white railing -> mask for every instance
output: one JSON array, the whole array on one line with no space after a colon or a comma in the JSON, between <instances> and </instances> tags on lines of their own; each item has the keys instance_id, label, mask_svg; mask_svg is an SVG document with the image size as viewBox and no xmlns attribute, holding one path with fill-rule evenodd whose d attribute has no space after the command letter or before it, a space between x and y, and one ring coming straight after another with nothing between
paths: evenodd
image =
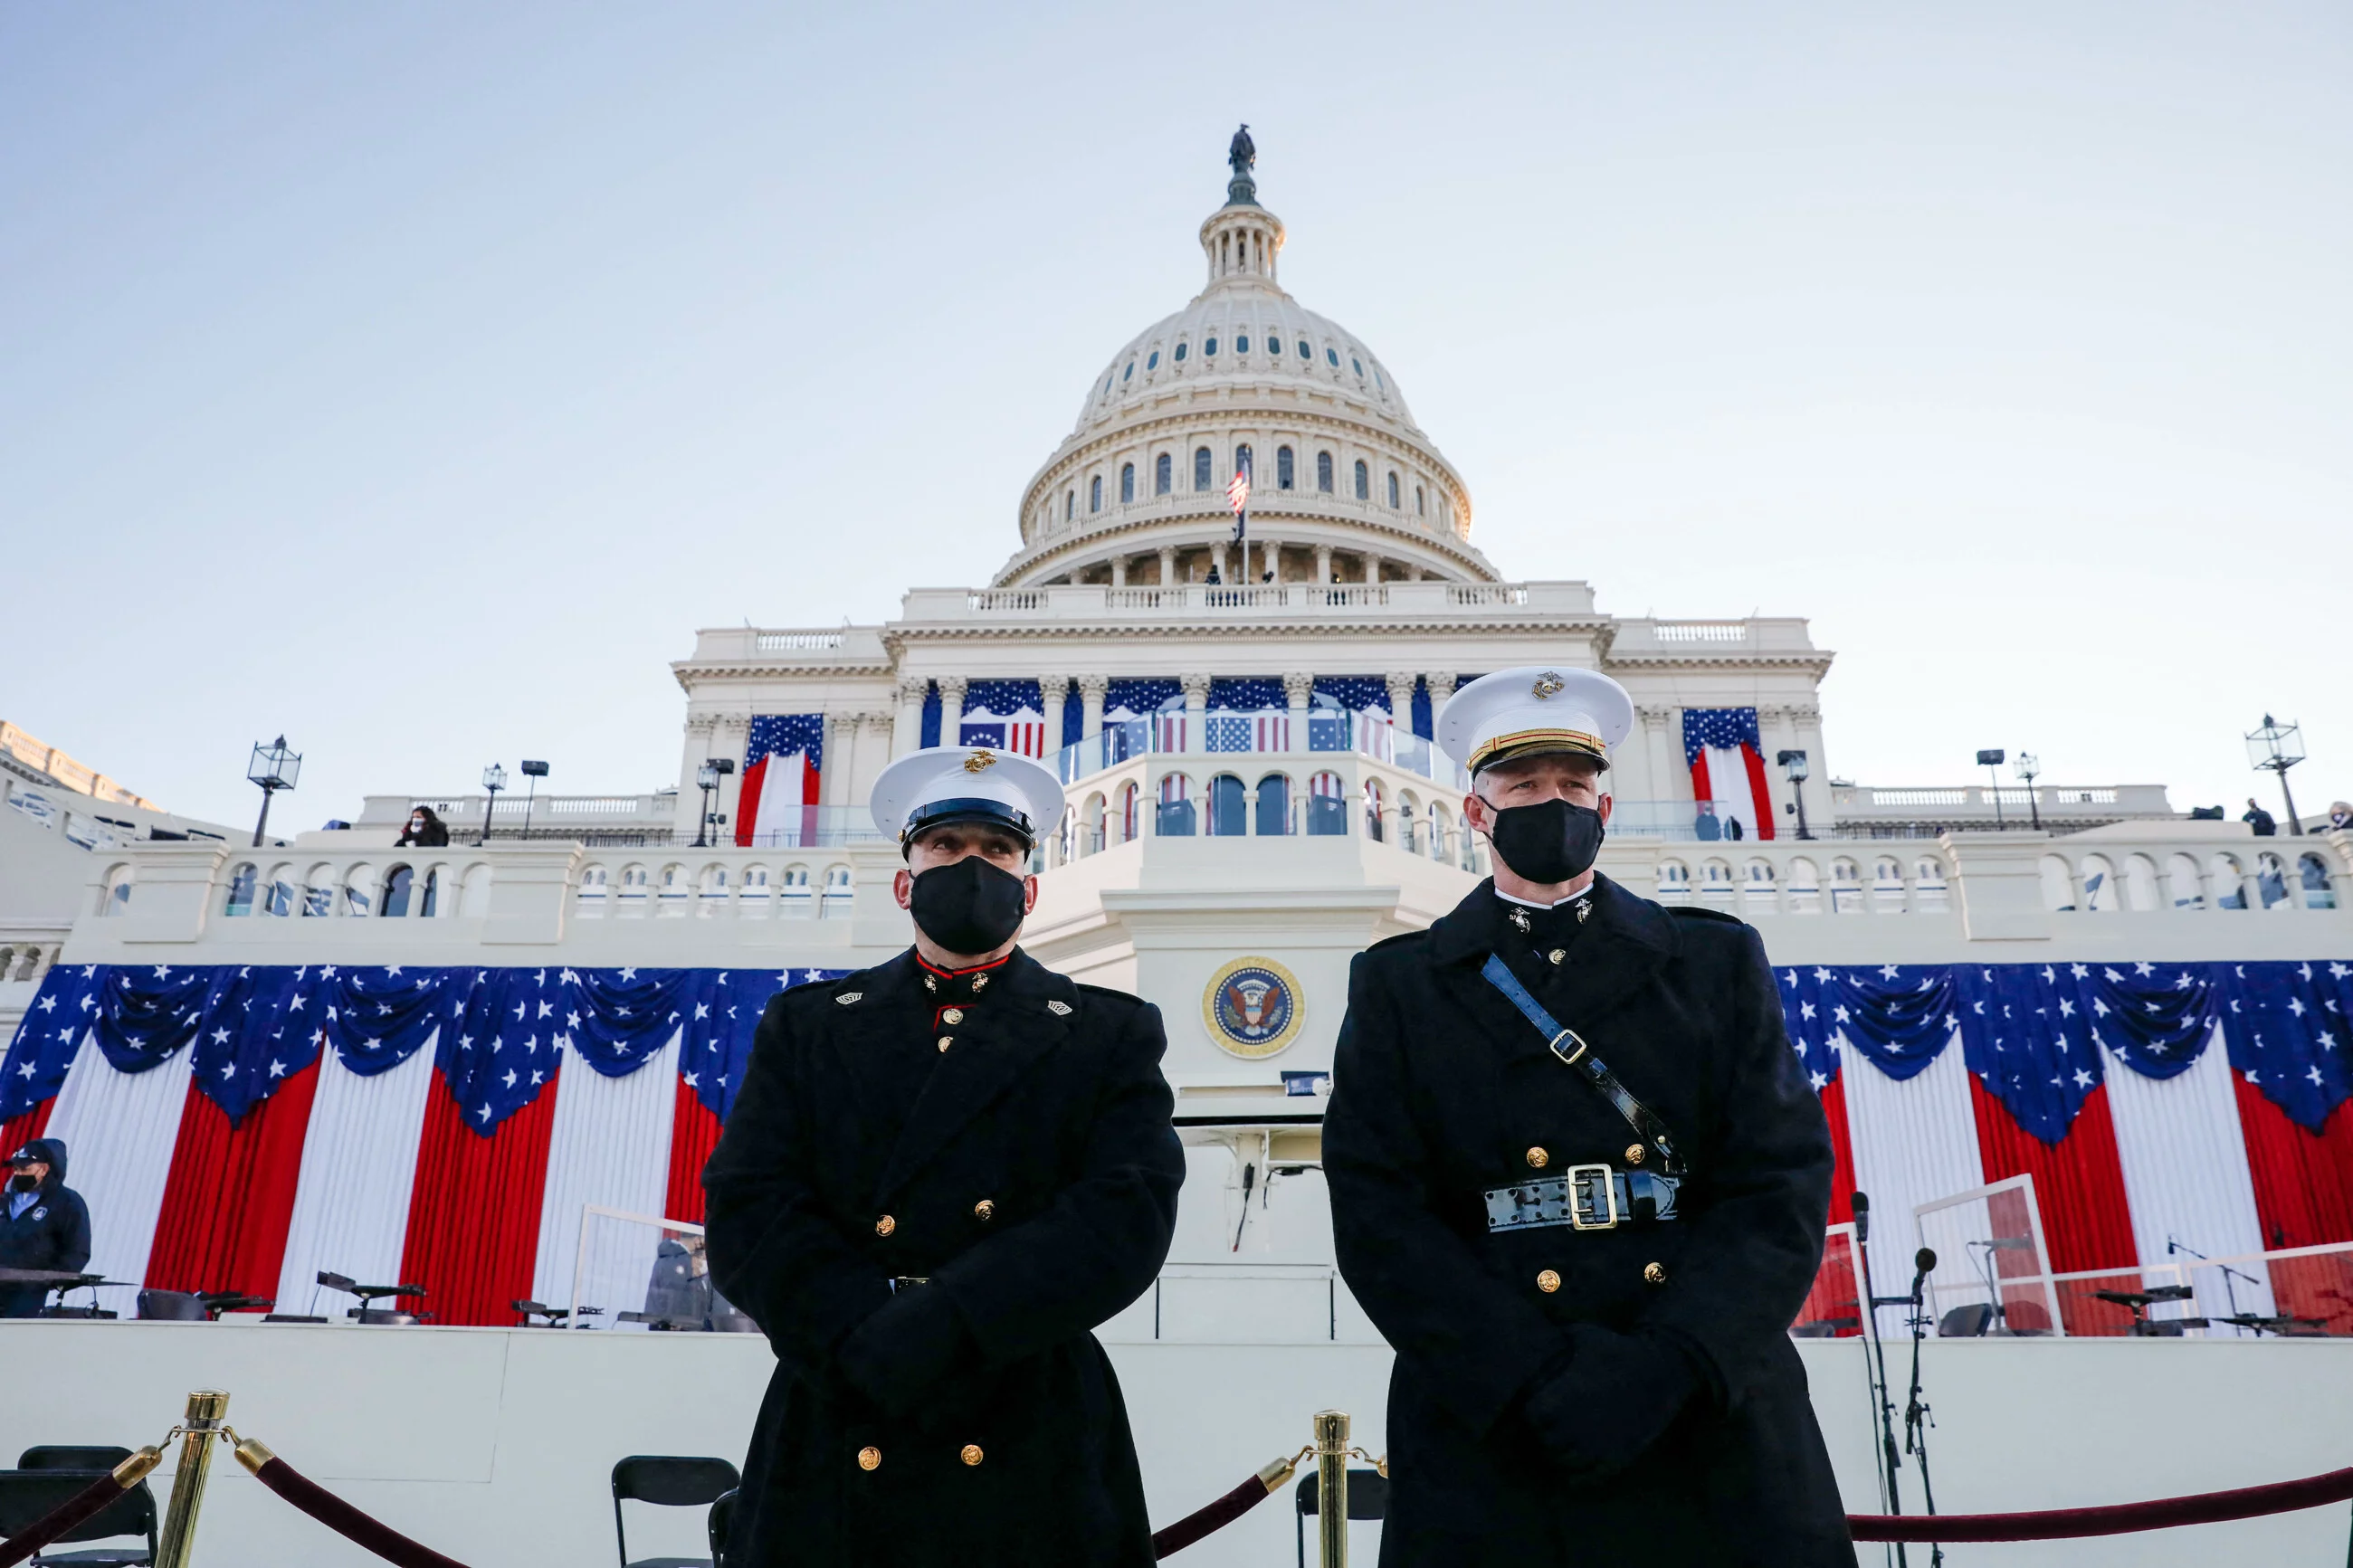
<instances>
[{"instance_id":1,"label":"white railing","mask_svg":"<svg viewBox=\"0 0 2353 1568\"><path fill-rule=\"evenodd\" d=\"M1660 643L1741 643L1747 640L1748 629L1746 622L1736 621L1704 622L1657 622L1653 627L1653 635Z\"/></svg>"},{"instance_id":2,"label":"white railing","mask_svg":"<svg viewBox=\"0 0 2353 1568\"><path fill-rule=\"evenodd\" d=\"M848 634L839 630L815 630L811 631L763 631L756 634L755 648L761 652L826 650L844 647Z\"/></svg>"},{"instance_id":3,"label":"white railing","mask_svg":"<svg viewBox=\"0 0 2353 1568\"><path fill-rule=\"evenodd\" d=\"M1926 821L1942 823L2029 827L2039 818L2067 826L2132 819L2169 820L2177 818L2163 785L2035 785L1868 786L1841 784L1831 785L1832 814L1840 823L1866 826L1873 823Z\"/></svg>"},{"instance_id":4,"label":"white railing","mask_svg":"<svg viewBox=\"0 0 2353 1568\"><path fill-rule=\"evenodd\" d=\"M1369 584L1261 583L1107 585L1101 584L910 590L903 600L902 621L921 623L1018 616L1051 620L1099 619L1107 616L1219 616L1237 614L1322 616L1335 611L1377 607L1397 613L1445 616L1529 611L1584 619L1596 615L1590 587L1579 581L1468 584L1430 579ZM726 638L742 634L704 632L698 646L698 659L728 658Z\"/></svg>"}]
</instances>

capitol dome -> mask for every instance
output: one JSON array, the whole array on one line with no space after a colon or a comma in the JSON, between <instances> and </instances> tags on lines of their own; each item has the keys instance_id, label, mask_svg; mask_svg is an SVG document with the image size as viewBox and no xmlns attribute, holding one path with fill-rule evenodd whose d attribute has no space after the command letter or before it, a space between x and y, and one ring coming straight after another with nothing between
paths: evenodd
<instances>
[{"instance_id":1,"label":"capitol dome","mask_svg":"<svg viewBox=\"0 0 2353 1568\"><path fill-rule=\"evenodd\" d=\"M1498 575L1469 542L1472 505L1461 478L1416 424L1389 367L1346 328L1300 305L1277 281L1285 226L1257 202L1249 141L1238 135L1228 202L1199 226L1208 282L1189 303L1130 339L1091 379L1073 429L1027 487L1020 508L1023 547L997 575L999 585L1101 582L1122 586L1202 581L1357 583L1422 579L1489 583ZM1227 484L1245 463L1251 472L1248 563L1233 542Z\"/></svg>"}]
</instances>

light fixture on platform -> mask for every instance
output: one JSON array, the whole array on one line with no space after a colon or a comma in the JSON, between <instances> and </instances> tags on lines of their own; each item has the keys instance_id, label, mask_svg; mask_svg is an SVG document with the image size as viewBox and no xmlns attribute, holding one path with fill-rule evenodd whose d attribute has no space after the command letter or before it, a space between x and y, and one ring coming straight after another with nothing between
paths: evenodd
<instances>
[{"instance_id":1,"label":"light fixture on platform","mask_svg":"<svg viewBox=\"0 0 2353 1568\"><path fill-rule=\"evenodd\" d=\"M486 846L491 831L496 795L506 788L508 776L501 764L493 763L483 772L482 782L487 796L480 844Z\"/></svg>"},{"instance_id":2,"label":"light fixture on platform","mask_svg":"<svg viewBox=\"0 0 2353 1568\"><path fill-rule=\"evenodd\" d=\"M707 761L699 767L696 777L702 799L697 836L692 847L702 847L715 841L713 808L713 796L724 778L733 773L734 764L732 759L719 758Z\"/></svg>"},{"instance_id":3,"label":"light fixture on platform","mask_svg":"<svg viewBox=\"0 0 2353 1568\"><path fill-rule=\"evenodd\" d=\"M2298 723L2279 724L2268 712L2263 717L2262 727L2245 736L2251 765L2260 771L2273 771L2278 775L2291 832L2299 836L2303 833L2287 780L2287 770L2306 759L2306 750Z\"/></svg>"},{"instance_id":4,"label":"light fixture on platform","mask_svg":"<svg viewBox=\"0 0 2353 1568\"><path fill-rule=\"evenodd\" d=\"M520 764L521 772L533 782L527 794L526 812L522 837L527 841L533 807L535 801L536 782L549 775L549 764L544 761L523 760Z\"/></svg>"},{"instance_id":5,"label":"light fixture on platform","mask_svg":"<svg viewBox=\"0 0 2353 1568\"><path fill-rule=\"evenodd\" d=\"M2038 756L2031 753L2019 753L2014 765L2014 771L2026 784L2031 823L2034 829L2040 832L2039 805L2034 785L2041 773Z\"/></svg>"},{"instance_id":6,"label":"light fixture on platform","mask_svg":"<svg viewBox=\"0 0 2353 1568\"><path fill-rule=\"evenodd\" d=\"M248 767L248 779L263 790L264 800L253 839L254 847L262 845L272 796L279 791L295 789L302 757L289 749L285 737L281 733L271 744L255 743Z\"/></svg>"},{"instance_id":7,"label":"light fixture on platform","mask_svg":"<svg viewBox=\"0 0 2353 1568\"><path fill-rule=\"evenodd\" d=\"M1801 840L1811 840L1805 806L1802 784L1810 776L1808 752L1800 749L1787 749L1777 752L1777 763L1784 768L1786 777L1790 784L1798 824L1797 837Z\"/></svg>"}]
</instances>

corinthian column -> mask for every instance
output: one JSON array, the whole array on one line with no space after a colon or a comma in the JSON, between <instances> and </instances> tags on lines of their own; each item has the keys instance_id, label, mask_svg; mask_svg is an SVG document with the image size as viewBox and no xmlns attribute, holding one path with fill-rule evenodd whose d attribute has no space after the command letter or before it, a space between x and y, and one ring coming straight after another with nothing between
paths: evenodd
<instances>
[{"instance_id":1,"label":"corinthian column","mask_svg":"<svg viewBox=\"0 0 2353 1568\"><path fill-rule=\"evenodd\" d=\"M961 677L943 677L936 681L941 693L942 708L940 745L950 747L960 744L959 734L967 679Z\"/></svg>"}]
</instances>

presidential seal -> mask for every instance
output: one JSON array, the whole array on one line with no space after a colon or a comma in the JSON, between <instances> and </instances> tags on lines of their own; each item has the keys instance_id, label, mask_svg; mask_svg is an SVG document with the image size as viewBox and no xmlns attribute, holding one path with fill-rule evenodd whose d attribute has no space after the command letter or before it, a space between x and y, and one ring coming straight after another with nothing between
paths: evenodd
<instances>
[{"instance_id":1,"label":"presidential seal","mask_svg":"<svg viewBox=\"0 0 2353 1568\"><path fill-rule=\"evenodd\" d=\"M1203 994L1204 1021L1212 1040L1228 1053L1245 1059L1260 1059L1278 1054L1294 1040L1303 1018L1297 979L1281 964L1262 957L1243 957L1228 963L1212 977Z\"/></svg>"}]
</instances>

